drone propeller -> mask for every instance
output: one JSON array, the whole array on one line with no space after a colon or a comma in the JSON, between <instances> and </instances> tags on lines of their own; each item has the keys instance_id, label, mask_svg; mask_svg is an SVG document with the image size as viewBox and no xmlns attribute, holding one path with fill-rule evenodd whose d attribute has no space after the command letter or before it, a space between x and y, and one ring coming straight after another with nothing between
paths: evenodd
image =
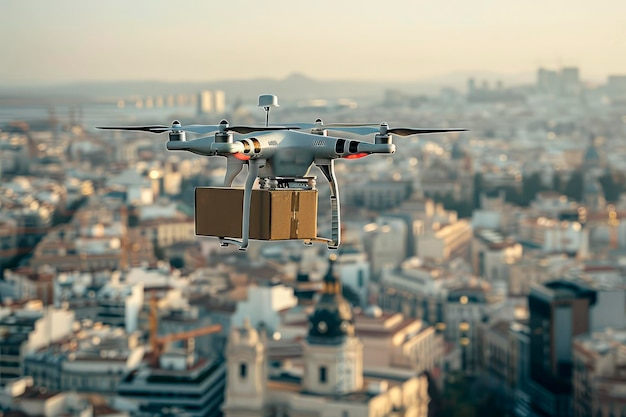
<instances>
[{"instance_id":1,"label":"drone propeller","mask_svg":"<svg viewBox=\"0 0 626 417\"><path fill-rule=\"evenodd\" d=\"M321 130L325 129L350 133L362 136L372 134L386 135L391 134L395 134L401 136L406 136L424 134L442 133L464 131L468 129L456 128L389 128L387 123L376 124L374 123L336 123L324 124L321 119L317 119L315 123L298 123L292 124L302 129L306 129Z\"/></svg>"},{"instance_id":2,"label":"drone propeller","mask_svg":"<svg viewBox=\"0 0 626 417\"><path fill-rule=\"evenodd\" d=\"M322 119L317 118L315 123L296 123L290 124L300 129L307 129L320 130L329 129L333 130L351 132L355 129L362 127L370 127L378 126L378 124L356 123L334 123L324 124Z\"/></svg>"},{"instance_id":3,"label":"drone propeller","mask_svg":"<svg viewBox=\"0 0 626 417\"><path fill-rule=\"evenodd\" d=\"M245 134L264 131L300 129L296 126L249 126L245 125L235 126L230 126L226 120L222 120L219 125L192 125L182 126L179 121L175 120L171 126L158 125L136 126L116 126L96 127L97 129L135 131L144 131L157 134L168 132L189 132L199 134L207 134L215 132L233 132L241 134Z\"/></svg>"},{"instance_id":4,"label":"drone propeller","mask_svg":"<svg viewBox=\"0 0 626 417\"><path fill-rule=\"evenodd\" d=\"M359 135L377 134L382 135L386 135L393 134L401 136L407 136L425 134L427 134L467 131L467 129L461 128L389 128L388 123L382 123L379 125L361 125L336 129L337 130L344 130Z\"/></svg>"},{"instance_id":5,"label":"drone propeller","mask_svg":"<svg viewBox=\"0 0 626 417\"><path fill-rule=\"evenodd\" d=\"M388 123L381 123L379 127L378 132L376 130L372 130L368 133L378 133L381 135L394 134L401 136L407 136L425 134L443 133L454 132L467 131L467 129L461 128L389 128Z\"/></svg>"}]
</instances>

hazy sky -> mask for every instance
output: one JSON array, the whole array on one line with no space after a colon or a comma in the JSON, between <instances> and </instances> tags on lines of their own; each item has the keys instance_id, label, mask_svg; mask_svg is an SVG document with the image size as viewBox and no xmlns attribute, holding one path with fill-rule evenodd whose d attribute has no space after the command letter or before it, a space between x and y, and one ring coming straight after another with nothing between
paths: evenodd
<instances>
[{"instance_id":1,"label":"hazy sky","mask_svg":"<svg viewBox=\"0 0 626 417\"><path fill-rule=\"evenodd\" d=\"M415 80L457 71L482 70L503 73L533 72L537 66L579 65L583 76L604 76L610 73L626 73L626 0L319 0L307 2L294 0L192 0L165 1L161 0L0 0L0 84L15 84L93 80L187 80L192 81L257 77L281 78L295 71L320 79L349 79Z\"/></svg>"}]
</instances>

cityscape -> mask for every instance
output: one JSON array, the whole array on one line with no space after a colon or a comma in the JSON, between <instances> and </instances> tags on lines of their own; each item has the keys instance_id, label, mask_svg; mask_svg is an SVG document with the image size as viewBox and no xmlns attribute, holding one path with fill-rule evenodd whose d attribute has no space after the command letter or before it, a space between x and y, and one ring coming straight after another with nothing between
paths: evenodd
<instances>
[{"instance_id":1,"label":"cityscape","mask_svg":"<svg viewBox=\"0 0 626 417\"><path fill-rule=\"evenodd\" d=\"M0 92L0 416L123 416L402 417L487 416L626 417L626 92L626 74L608 73L602 81L586 79L584 66L540 67L526 83L470 75L457 84L432 86L429 90L363 82L342 86L295 73L281 80L248 81L244 88L232 82L83 85L80 91ZM281 107L271 110L270 125L300 122L375 123L434 128L465 128L469 131L395 138L396 154L335 162L342 207L342 242L337 250L300 241L251 241L247 252L221 247L217 239L196 235L195 188L223 186L226 160L166 151L167 135L97 130L102 125L170 124L174 118L188 124L263 124L265 116L255 100L262 93L277 94ZM330 187L317 167L310 172L317 177L319 235L331 234ZM244 174L234 184L242 187Z\"/></svg>"}]
</instances>

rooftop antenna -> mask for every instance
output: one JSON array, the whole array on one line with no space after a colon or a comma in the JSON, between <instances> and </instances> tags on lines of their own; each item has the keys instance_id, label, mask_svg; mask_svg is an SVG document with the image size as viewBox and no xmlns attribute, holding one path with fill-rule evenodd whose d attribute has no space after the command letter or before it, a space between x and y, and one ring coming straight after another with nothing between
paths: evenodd
<instances>
[{"instance_id":1,"label":"rooftop antenna","mask_svg":"<svg viewBox=\"0 0 626 417\"><path fill-rule=\"evenodd\" d=\"M259 95L258 102L258 107L263 107L266 113L266 122L265 127L269 126L269 113L271 107L279 107L278 100L278 96L269 94Z\"/></svg>"}]
</instances>

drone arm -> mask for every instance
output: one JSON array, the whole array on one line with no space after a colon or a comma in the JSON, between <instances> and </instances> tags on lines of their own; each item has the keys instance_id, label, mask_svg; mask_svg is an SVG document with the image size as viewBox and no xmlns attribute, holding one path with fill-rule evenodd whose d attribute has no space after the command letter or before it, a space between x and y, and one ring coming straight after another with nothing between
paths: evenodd
<instances>
[{"instance_id":1,"label":"drone arm","mask_svg":"<svg viewBox=\"0 0 626 417\"><path fill-rule=\"evenodd\" d=\"M320 169L329 182L331 196L330 194L331 212L331 238L328 247L336 250L340 244L341 238L341 228L340 207L339 192L334 167L334 160L330 160L323 163L319 163L317 164Z\"/></svg>"}]
</instances>

